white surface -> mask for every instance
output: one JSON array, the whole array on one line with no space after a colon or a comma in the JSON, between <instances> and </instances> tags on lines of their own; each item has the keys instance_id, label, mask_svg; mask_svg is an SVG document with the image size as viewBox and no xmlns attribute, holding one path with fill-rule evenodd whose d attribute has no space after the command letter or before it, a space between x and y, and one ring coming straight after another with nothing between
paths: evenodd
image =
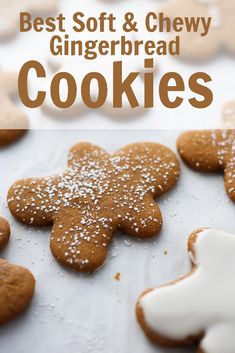
<instances>
[{"instance_id":1,"label":"white surface","mask_svg":"<svg viewBox=\"0 0 235 353\"><path fill-rule=\"evenodd\" d=\"M165 283L187 272L190 268L187 250L187 240L191 231L200 227L212 227L235 233L234 216L234 204L230 201L225 192L222 175L212 175L200 174L190 170L182 164L182 171L179 183L175 189L158 200L164 218L164 228L159 238L148 241L140 241L116 235L111 245L107 262L103 268L91 275L83 275L66 270L55 261L49 250L49 239L50 229L37 229L19 224L11 216L6 206L0 210L10 221L12 229L12 236L8 247L0 255L12 262L24 265L33 271L37 281L36 294L30 309L20 318L0 329L0 353L40 353L44 352L57 353L121 353L125 352L136 353L195 353L197 349L163 349L150 344L137 324L134 311L136 299L144 289ZM111 152L127 143L139 141L161 142L174 149L178 132L170 131L127 131L31 131L24 139L13 145L0 151L0 178L1 182L0 195L0 205L6 205L6 193L11 184L19 178L31 176L48 175L63 170L66 164L66 155L69 148L75 143L86 140L100 145ZM117 271L122 274L119 282L113 278ZM164 255L165 250L168 254Z\"/></svg>"},{"instance_id":2,"label":"white surface","mask_svg":"<svg viewBox=\"0 0 235 353\"><path fill-rule=\"evenodd\" d=\"M228 100L235 99L235 59L228 54L220 52L212 59L199 64L186 63L170 56L161 57L157 58L158 69L156 74L155 87L155 100L156 104L155 108L148 110L145 114L128 118L108 116L93 110L88 110L72 119L54 119L40 110L42 109L31 110L23 107L27 112L30 118L31 124L31 128L63 128L112 129L133 128L137 129L148 128L200 128L217 127L221 125L222 117L222 110L223 106ZM178 109L167 109L161 103L159 98L158 87L160 78L166 73L172 71L178 72L185 80L186 87L189 78L194 72L202 71L207 73L212 77L213 81L209 85L214 94L214 100L212 105L205 109L195 109L189 105L188 100L193 95L187 90L183 96L186 100ZM24 63L29 60L38 60L45 64L47 59L52 57L49 52L49 41L52 34L28 32L28 33L18 34L13 40L0 43L0 68L20 71L19 70ZM113 13L119 17L123 10L132 11L138 16L143 16L150 11L160 11L166 2L162 0L141 0L117 1L87 0L86 1L60 0L60 11L66 14L81 10L85 7L85 13L91 15L104 10L109 13ZM170 37L162 34L156 33L148 36L155 40L165 39ZM37 83L32 85L31 89L34 93L40 85ZM103 64L102 58L96 65L97 71ZM83 76L78 64L77 77ZM48 67L45 66L49 75ZM146 39L146 34L142 37Z\"/></svg>"}]
</instances>

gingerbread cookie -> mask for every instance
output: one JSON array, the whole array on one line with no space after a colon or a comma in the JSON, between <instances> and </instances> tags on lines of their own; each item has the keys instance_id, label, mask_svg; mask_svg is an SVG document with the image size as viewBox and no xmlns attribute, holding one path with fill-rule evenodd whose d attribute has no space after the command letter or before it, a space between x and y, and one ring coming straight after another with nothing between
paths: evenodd
<instances>
[{"instance_id":1,"label":"gingerbread cookie","mask_svg":"<svg viewBox=\"0 0 235 353\"><path fill-rule=\"evenodd\" d=\"M0 250L4 248L8 241L10 236L10 227L8 222L4 218L0 217Z\"/></svg>"},{"instance_id":2,"label":"gingerbread cookie","mask_svg":"<svg viewBox=\"0 0 235 353\"><path fill-rule=\"evenodd\" d=\"M29 304L34 294L35 282L34 278L30 271L22 267L8 263L7 261L0 259L0 325L4 324L13 319L17 316L24 311Z\"/></svg>"},{"instance_id":3,"label":"gingerbread cookie","mask_svg":"<svg viewBox=\"0 0 235 353\"><path fill-rule=\"evenodd\" d=\"M57 12L58 0L40 0L42 1L34 0L0 0L0 40L4 40L9 38L16 34L18 30L19 26L19 16L20 12L27 11L34 15L38 16L42 16Z\"/></svg>"},{"instance_id":4,"label":"gingerbread cookie","mask_svg":"<svg viewBox=\"0 0 235 353\"><path fill-rule=\"evenodd\" d=\"M179 175L179 163L174 153L163 145L152 143L138 143L126 146L113 155L109 155L101 148L88 143L81 143L76 145L70 150L67 169L64 174L51 177L24 179L15 183L8 192L8 202L10 210L15 217L24 223L36 226L45 226L53 224L50 244L52 252L56 259L64 265L80 271L93 271L104 263L111 238L113 233L120 229L132 236L142 238L152 237L158 234L162 227L162 218L160 210L153 199L163 194L175 185Z\"/></svg>"},{"instance_id":5,"label":"gingerbread cookie","mask_svg":"<svg viewBox=\"0 0 235 353\"><path fill-rule=\"evenodd\" d=\"M13 102L12 98L17 94L18 90L18 77L17 73L5 72L1 72L0 75L0 147L15 141L24 135L28 127L28 119L25 113L21 112L17 105Z\"/></svg>"},{"instance_id":6,"label":"gingerbread cookie","mask_svg":"<svg viewBox=\"0 0 235 353\"><path fill-rule=\"evenodd\" d=\"M4 260L0 258L0 325L4 324L13 319L26 309L32 298L34 293L35 281L33 276L30 271L20 266L15 265L11 264ZM7 221L0 216L0 250L2 250L7 243L9 239L10 235L10 227Z\"/></svg>"},{"instance_id":7,"label":"gingerbread cookie","mask_svg":"<svg viewBox=\"0 0 235 353\"><path fill-rule=\"evenodd\" d=\"M226 190L230 198L235 202L235 130L208 130L204 131L191 131L183 133L178 140L177 145L179 153L188 166L196 170L207 172L224 172L225 178L225 184Z\"/></svg>"},{"instance_id":8,"label":"gingerbread cookie","mask_svg":"<svg viewBox=\"0 0 235 353\"><path fill-rule=\"evenodd\" d=\"M168 285L147 291L140 298L137 304L137 317L143 329L148 337L158 344L166 346L178 346L190 344L194 342L200 341L200 347L199 352L208 353L233 353L235 350L235 309L234 305L235 291L235 284L234 280L235 272L235 235L226 233L215 229L200 229L192 234L189 239L189 252L193 267L192 271L186 276Z\"/></svg>"},{"instance_id":9,"label":"gingerbread cookie","mask_svg":"<svg viewBox=\"0 0 235 353\"><path fill-rule=\"evenodd\" d=\"M169 0L167 5L163 9L164 15L169 16L172 18L177 17L202 17L207 19L210 17L212 18L211 22L210 29L207 35L203 36L199 33L195 32L188 32L185 30L179 33L181 40L181 58L195 60L205 60L216 54L220 49L224 49L233 55L235 55L235 44L233 39L235 34L235 24L234 20L235 6L234 0Z\"/></svg>"}]
</instances>

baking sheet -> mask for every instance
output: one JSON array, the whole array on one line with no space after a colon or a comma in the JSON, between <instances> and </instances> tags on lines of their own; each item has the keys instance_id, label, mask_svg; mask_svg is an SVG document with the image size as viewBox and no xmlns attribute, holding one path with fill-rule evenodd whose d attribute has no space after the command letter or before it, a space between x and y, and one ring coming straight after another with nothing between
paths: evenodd
<instances>
[{"instance_id":1,"label":"baking sheet","mask_svg":"<svg viewBox=\"0 0 235 353\"><path fill-rule=\"evenodd\" d=\"M28 311L18 319L0 328L0 353L40 353L44 352L57 353L121 353L125 352L136 353L196 353L196 348L165 349L153 346L144 336L135 319L135 302L140 293L147 288L165 283L187 272L190 268L187 252L187 239L190 232L199 227L214 227L235 233L234 214L234 204L230 201L225 192L222 175L210 175L195 173L182 164L181 178L176 188L158 200L163 215L164 223L163 230L158 238L147 241L140 241L118 234L114 237L105 266L92 275L84 275L64 269L54 259L49 249L49 239L50 229L38 229L22 225L12 218L6 205L6 192L13 182L22 177L49 175L61 171L65 168L68 149L77 142L88 141L102 146L111 152L128 143L143 141L161 142L175 150L175 141L180 132L174 131L137 130L113 131L64 131L60 130L48 131L29 131L24 139L13 145L0 150L0 178L1 182L0 197L1 213L10 220L12 231L12 236L8 247L0 253L2 257L12 262L26 266L34 273L37 281L35 297ZM113 278L118 271L121 275L120 282Z\"/></svg>"}]
</instances>

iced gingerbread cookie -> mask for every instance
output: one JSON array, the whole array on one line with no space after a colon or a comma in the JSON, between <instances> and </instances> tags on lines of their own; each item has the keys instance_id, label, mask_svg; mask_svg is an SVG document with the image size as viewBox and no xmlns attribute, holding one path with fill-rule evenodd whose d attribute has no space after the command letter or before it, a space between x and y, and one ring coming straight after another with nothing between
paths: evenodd
<instances>
[{"instance_id":1,"label":"iced gingerbread cookie","mask_svg":"<svg viewBox=\"0 0 235 353\"><path fill-rule=\"evenodd\" d=\"M166 346L178 346L191 344L199 341L199 353L234 353L235 349L235 309L234 305L235 291L235 284L234 280L235 272L235 235L226 233L215 229L202 229L193 233L189 239L189 252L193 267L191 273L180 279L165 286L150 290L142 294L137 304L137 317L143 329L148 337L158 344Z\"/></svg>"},{"instance_id":2,"label":"iced gingerbread cookie","mask_svg":"<svg viewBox=\"0 0 235 353\"><path fill-rule=\"evenodd\" d=\"M196 17L211 18L211 22L210 29L207 35L203 36L199 33L195 32L188 32L185 30L179 33L181 40L181 58L195 60L205 60L213 56L221 49L224 49L235 56L235 44L233 38L235 34L235 24L234 20L235 6L234 0L168 0L168 4L163 9L164 14L173 18L176 17Z\"/></svg>"},{"instance_id":3,"label":"iced gingerbread cookie","mask_svg":"<svg viewBox=\"0 0 235 353\"><path fill-rule=\"evenodd\" d=\"M230 198L235 202L235 130L207 130L203 131L191 131L183 133L179 138L177 144L178 150L182 158L186 163L187 165L196 170L206 172L224 172L226 190Z\"/></svg>"},{"instance_id":4,"label":"iced gingerbread cookie","mask_svg":"<svg viewBox=\"0 0 235 353\"><path fill-rule=\"evenodd\" d=\"M42 16L51 14L57 12L58 0L40 0L42 1L34 0L0 0L0 40L4 40L9 38L16 34L18 30L19 26L19 22L20 12L29 12L36 16Z\"/></svg>"},{"instance_id":5,"label":"iced gingerbread cookie","mask_svg":"<svg viewBox=\"0 0 235 353\"><path fill-rule=\"evenodd\" d=\"M10 227L8 222L4 218L0 217L0 250L3 249L8 242L10 235Z\"/></svg>"},{"instance_id":6,"label":"iced gingerbread cookie","mask_svg":"<svg viewBox=\"0 0 235 353\"><path fill-rule=\"evenodd\" d=\"M32 298L34 293L35 281L33 276L30 271L20 266L15 265L11 264L4 260L0 258L0 325L4 324L13 319L26 309ZM8 222L0 216L0 251L4 248L8 241L10 236L10 228Z\"/></svg>"},{"instance_id":7,"label":"iced gingerbread cookie","mask_svg":"<svg viewBox=\"0 0 235 353\"><path fill-rule=\"evenodd\" d=\"M15 141L24 135L28 127L28 119L25 113L21 112L13 100L14 96L16 96L18 91L18 77L17 73L5 72L0 72L0 146L6 145Z\"/></svg>"},{"instance_id":8,"label":"iced gingerbread cookie","mask_svg":"<svg viewBox=\"0 0 235 353\"><path fill-rule=\"evenodd\" d=\"M61 175L50 177L24 179L15 183L10 189L8 195L8 202L10 210L15 217L24 223L36 226L42 226L53 225L50 244L52 252L56 259L64 265L79 271L93 271L104 263L111 238L113 233L121 229L129 235L141 238L153 237L160 232L162 225L162 218L160 210L154 200L174 186L179 176L179 163L174 153L163 145L152 143L138 143L126 146L114 154L110 155L101 148L88 143L81 143L74 146L70 151L68 161L68 169Z\"/></svg>"}]
</instances>

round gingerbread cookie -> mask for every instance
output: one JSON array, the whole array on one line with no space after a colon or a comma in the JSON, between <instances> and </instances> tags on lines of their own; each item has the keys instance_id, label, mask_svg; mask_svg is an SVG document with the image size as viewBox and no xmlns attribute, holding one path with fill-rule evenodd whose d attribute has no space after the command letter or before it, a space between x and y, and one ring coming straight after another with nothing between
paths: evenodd
<instances>
[{"instance_id":1,"label":"round gingerbread cookie","mask_svg":"<svg viewBox=\"0 0 235 353\"><path fill-rule=\"evenodd\" d=\"M214 229L201 229L192 233L189 239L189 254L193 264L192 271L187 275L167 285L150 290L142 294L138 301L136 309L137 317L140 324L147 336L156 343L165 346L177 346L188 345L200 341L199 348L199 352L208 353L233 353L235 350L235 309L234 305L235 291L235 284L234 280L235 272L235 235Z\"/></svg>"},{"instance_id":2,"label":"round gingerbread cookie","mask_svg":"<svg viewBox=\"0 0 235 353\"><path fill-rule=\"evenodd\" d=\"M36 226L53 225L50 244L51 250L56 259L64 265L79 271L93 271L104 263L109 245L113 235L116 231L121 230L134 237L145 238L156 236L162 228L162 214L154 199L166 192L174 186L179 176L179 163L174 153L165 146L154 143L138 143L126 146L114 154L110 155L100 148L89 143L81 143L76 145L69 151L68 168L63 174L50 177L24 179L17 182L10 188L8 195L8 202L10 210L15 217L24 223Z\"/></svg>"}]
</instances>

